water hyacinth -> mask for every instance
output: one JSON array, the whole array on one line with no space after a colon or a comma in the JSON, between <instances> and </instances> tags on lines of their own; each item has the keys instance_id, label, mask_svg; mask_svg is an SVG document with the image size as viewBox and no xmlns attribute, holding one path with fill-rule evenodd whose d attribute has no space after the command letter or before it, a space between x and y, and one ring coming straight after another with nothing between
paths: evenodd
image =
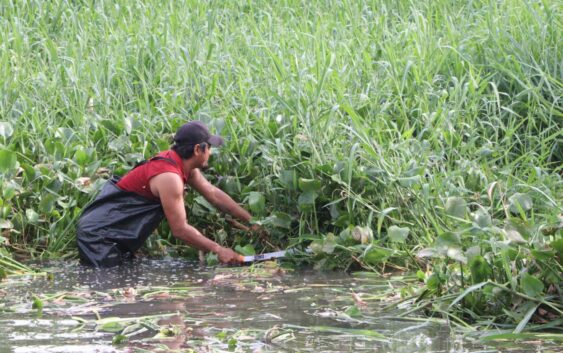
<instances>
[{"instance_id":1,"label":"water hyacinth","mask_svg":"<svg viewBox=\"0 0 563 353\"><path fill-rule=\"evenodd\" d=\"M177 1L163 5L158 1L83 4L62 1L9 1L0 8L1 37L0 134L0 268L9 274L29 270L16 255L34 258L76 258L74 225L81 212L110 174L123 174L137 162L169 147L171 134L188 119L204 120L228 142L214 158L208 178L253 210L270 233L269 247L311 247L314 254L306 259L320 268L420 271L424 288L419 297L420 309L437 297L449 304L431 308L462 325L490 315L493 324L506 322L515 326L551 321L539 309L560 316L562 229L561 58L558 19L562 10L556 1L452 2L365 1L313 3L288 0L275 4L265 1L234 3ZM191 222L224 245L262 251L264 244L234 228L195 194L185 196ZM194 258L196 254L177 243L164 223L143 250L151 255L172 252ZM505 310L517 298L523 311L530 302L540 306L528 315L512 315Z\"/></svg>"}]
</instances>

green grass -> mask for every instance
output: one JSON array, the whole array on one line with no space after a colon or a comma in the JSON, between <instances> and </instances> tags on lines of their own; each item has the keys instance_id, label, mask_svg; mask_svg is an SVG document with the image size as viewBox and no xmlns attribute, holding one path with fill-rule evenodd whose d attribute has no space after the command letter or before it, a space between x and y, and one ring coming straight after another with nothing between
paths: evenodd
<instances>
[{"instance_id":1,"label":"green grass","mask_svg":"<svg viewBox=\"0 0 563 353\"><path fill-rule=\"evenodd\" d=\"M15 254L26 253L34 257L75 257L74 222L109 172L123 174L133 163L166 148L175 129L190 118L204 120L229 141L216 157L209 178L253 210L272 233L273 245L314 244L316 266L326 268L362 267L380 272L389 266L420 270L428 298L454 301L467 288L489 280L508 289L500 292L484 285L460 300L447 312L471 323L487 315L499 317L491 322L520 323L531 315L511 315L502 311L520 293L561 307L552 294L561 292L562 153L561 8L556 1L316 1L176 2L98 1L11 1L0 5L0 172L2 176L0 207L1 246ZM249 238L231 229L195 195L188 195L190 221L227 246L247 245ZM175 242L164 225L148 248ZM392 225L408 231L406 239Z\"/></svg>"}]
</instances>

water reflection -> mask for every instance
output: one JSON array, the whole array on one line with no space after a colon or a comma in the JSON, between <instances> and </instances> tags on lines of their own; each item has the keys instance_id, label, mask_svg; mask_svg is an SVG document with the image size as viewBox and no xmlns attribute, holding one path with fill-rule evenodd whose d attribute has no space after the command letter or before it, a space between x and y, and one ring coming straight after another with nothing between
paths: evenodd
<instances>
[{"instance_id":1,"label":"water reflection","mask_svg":"<svg viewBox=\"0 0 563 353\"><path fill-rule=\"evenodd\" d=\"M48 263L53 274L52 278L14 278L0 285L5 295L0 301L0 352L114 352L143 350L166 351L192 348L196 351L212 351L223 350L267 352L288 351L311 352L463 352L492 350L463 339L451 332L446 324L426 321L409 321L393 319L387 311L384 318L380 310L387 298L395 294L388 278L357 278L341 273L322 273L313 271L283 272L279 268L264 265L235 268L205 268L193 263L176 260L136 260L129 265L108 269L93 269L73 263ZM33 295L37 295L45 302L41 319L31 305ZM112 340L120 332L129 336L126 345L112 346ZM362 295L367 305L355 316L353 310ZM537 351L535 346L520 346L517 351L528 352ZM121 320L111 326L112 317Z\"/></svg>"}]
</instances>

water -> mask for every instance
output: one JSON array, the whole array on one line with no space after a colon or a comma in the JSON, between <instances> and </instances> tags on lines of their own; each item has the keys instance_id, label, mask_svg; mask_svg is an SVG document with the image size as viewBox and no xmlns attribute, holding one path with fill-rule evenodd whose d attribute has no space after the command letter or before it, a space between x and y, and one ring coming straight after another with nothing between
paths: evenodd
<instances>
[{"instance_id":1,"label":"water","mask_svg":"<svg viewBox=\"0 0 563 353\"><path fill-rule=\"evenodd\" d=\"M363 277L309 270L289 271L267 263L249 267L227 267L207 268L179 260L149 260L143 259L121 267L109 269L91 269L72 262L47 263L50 276L26 277L12 277L0 285L0 352L156 352L160 351L197 352L409 352L538 352L548 350L557 351L558 347L541 342L523 343L516 346L486 346L451 331L446 323L439 320L430 321L415 317L399 318L397 309L383 310L390 302L399 298L398 294L404 285L401 278ZM111 340L120 332L129 338L125 343L114 345ZM43 305L41 313L32 308L35 295Z\"/></svg>"}]
</instances>

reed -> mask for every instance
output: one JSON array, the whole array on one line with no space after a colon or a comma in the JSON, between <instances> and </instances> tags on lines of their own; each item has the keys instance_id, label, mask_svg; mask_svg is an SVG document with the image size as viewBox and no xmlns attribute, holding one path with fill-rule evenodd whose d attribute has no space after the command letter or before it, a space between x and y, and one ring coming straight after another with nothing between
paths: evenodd
<instances>
[{"instance_id":1,"label":"reed","mask_svg":"<svg viewBox=\"0 0 563 353\"><path fill-rule=\"evenodd\" d=\"M278 246L314 243L316 265L327 268L360 267L380 271L391 266L424 271L420 277L433 298L449 293L453 299L469 288L476 288L449 309L464 320L484 312L486 300L494 300L500 313L515 292L546 299L561 290L562 137L561 90L561 7L552 0L468 1L279 1L215 2L211 1L139 2L6 1L0 7L0 152L1 156L0 245L9 250L14 244L38 258L74 255L74 222L109 173L124 173L137 161L168 147L173 131L188 119L202 119L227 138L228 144L216 156L209 178L247 205L263 197L264 207L253 210L272 235L271 243ZM249 245L247 239L228 226L217 213L209 212L195 194L187 197L193 222L227 245ZM511 290L495 298L491 286L470 287L490 280ZM169 243L175 243L165 224L156 235ZM504 315L498 321L521 323L521 318Z\"/></svg>"}]
</instances>

